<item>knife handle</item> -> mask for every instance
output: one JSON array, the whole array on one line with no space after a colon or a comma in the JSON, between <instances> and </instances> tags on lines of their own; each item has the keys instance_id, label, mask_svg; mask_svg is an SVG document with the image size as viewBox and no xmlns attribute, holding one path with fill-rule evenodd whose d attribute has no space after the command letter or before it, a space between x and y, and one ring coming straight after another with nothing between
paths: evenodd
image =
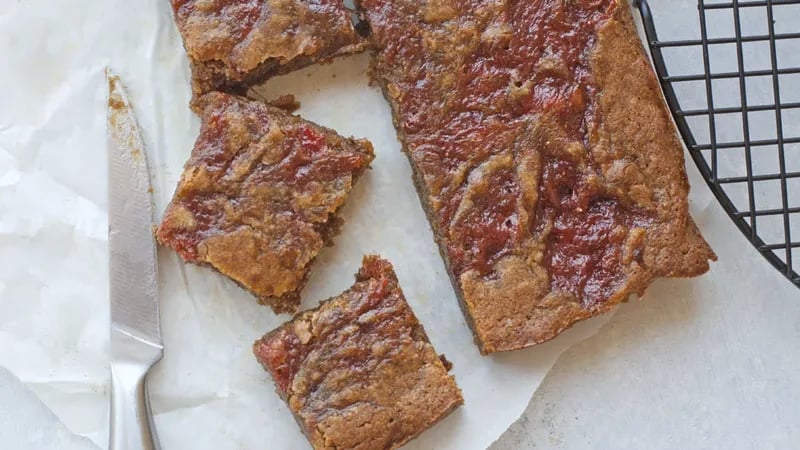
<instances>
[{"instance_id":1,"label":"knife handle","mask_svg":"<svg viewBox=\"0 0 800 450\"><path fill-rule=\"evenodd\" d=\"M154 426L147 389L146 376L150 368L160 357L153 361L132 359L111 362L111 382L112 386L111 397L109 450L160 450L160 446Z\"/></svg>"}]
</instances>

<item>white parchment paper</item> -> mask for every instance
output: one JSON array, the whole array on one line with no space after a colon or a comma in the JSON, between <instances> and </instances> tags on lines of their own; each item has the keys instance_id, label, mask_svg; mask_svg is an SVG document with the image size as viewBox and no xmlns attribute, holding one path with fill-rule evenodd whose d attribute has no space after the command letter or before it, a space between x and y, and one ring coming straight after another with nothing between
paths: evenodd
<instances>
[{"instance_id":1,"label":"white parchment paper","mask_svg":"<svg viewBox=\"0 0 800 450\"><path fill-rule=\"evenodd\" d=\"M0 368L0 397L6 407L0 409L0 436L2 436L2 447L9 449L48 449L71 450L91 450L97 448L89 439L72 434L42 402L14 376L5 369Z\"/></svg>"},{"instance_id":2,"label":"white parchment paper","mask_svg":"<svg viewBox=\"0 0 800 450\"><path fill-rule=\"evenodd\" d=\"M166 0L0 0L0 222L0 364L22 380L70 429L106 446L108 390L108 296L104 70L107 65L119 73L127 86L146 137L158 215L167 204L198 131L199 121L188 109L189 83L187 63ZM265 95L294 93L303 103L300 115L348 134L371 139L378 153L372 169L354 190L343 213L346 224L334 247L323 251L303 296L305 308L348 287L364 253L377 252L394 262L403 289L438 351L446 354L455 364L454 372L467 404L407 447L418 449L483 449L495 440L520 414L561 351L595 331L607 318L584 323L552 342L530 350L481 358L464 322L411 181L409 164L399 150L387 105L376 88L367 87L367 55L360 55L276 79L265 88ZM165 357L149 379L159 436L165 449L301 449L309 446L251 352L251 342L289 317L277 317L227 280L209 270L181 264L171 251L160 249L160 288ZM13 411L31 398L22 394L10 402L0 398L0 410Z\"/></svg>"}]
</instances>

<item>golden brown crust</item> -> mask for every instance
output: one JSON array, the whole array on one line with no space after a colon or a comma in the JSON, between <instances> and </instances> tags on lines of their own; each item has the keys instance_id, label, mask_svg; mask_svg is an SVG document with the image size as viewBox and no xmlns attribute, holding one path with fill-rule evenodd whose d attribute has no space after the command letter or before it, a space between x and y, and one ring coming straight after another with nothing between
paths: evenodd
<instances>
[{"instance_id":1,"label":"golden brown crust","mask_svg":"<svg viewBox=\"0 0 800 450\"><path fill-rule=\"evenodd\" d=\"M689 213L687 200L689 188L683 155L683 149L661 94L656 77L642 48L626 4L615 11L613 18L600 29L598 41L592 60L593 73L601 89L599 100L607 142L626 147L625 157L605 164L606 179L613 179L620 189L630 192L642 184L650 191L659 217L658 223L648 229L648 238L644 258L646 266L652 268L655 276L676 277L690 277L705 273L709 268L708 260L716 260L714 253L702 237ZM615 177L610 175L622 164L630 165L635 170L616 170L623 173ZM603 150L613 154L602 145L596 145L593 150L598 153ZM596 160L603 160L601 156L593 155ZM604 157L610 159L614 157L610 154Z\"/></svg>"},{"instance_id":2,"label":"golden brown crust","mask_svg":"<svg viewBox=\"0 0 800 450\"><path fill-rule=\"evenodd\" d=\"M300 0L171 0L177 25L191 61L194 97L215 90L243 93L249 86L260 83L273 76L286 73L314 63L327 61L335 57L364 50L364 42L354 29L349 12L340 0L319 0L311 2Z\"/></svg>"},{"instance_id":3,"label":"golden brown crust","mask_svg":"<svg viewBox=\"0 0 800 450\"><path fill-rule=\"evenodd\" d=\"M464 402L462 396L442 358L437 355L420 324L406 302L390 263L375 256L366 256L353 286L348 291L321 304L317 309L304 312L254 343L254 352L258 360L273 377L278 393L286 401L313 447L318 450L350 449L371 450L394 449L403 445L440 420Z\"/></svg>"},{"instance_id":4,"label":"golden brown crust","mask_svg":"<svg viewBox=\"0 0 800 450\"><path fill-rule=\"evenodd\" d=\"M528 2L489 0L461 3L448 0L360 0L360 5L373 30L373 76L390 102L399 136L414 170L415 183L464 311L482 353L519 349L551 339L576 322L605 312L634 293L642 294L654 276L695 276L708 270L708 261L716 258L688 214L688 186L681 147L652 72L634 30L626 2L613 0L562 2L543 0Z\"/></svg>"},{"instance_id":5,"label":"golden brown crust","mask_svg":"<svg viewBox=\"0 0 800 450\"><path fill-rule=\"evenodd\" d=\"M157 234L158 240L177 251L184 260L212 267L235 281L277 312L294 312L299 304L299 293L307 280L312 262L323 246L328 245L340 226L335 214L344 203L351 188L375 156L368 141L343 138L334 132L262 103L220 93L210 93L201 97L198 103L202 119L201 131L172 200L166 210Z\"/></svg>"}]
</instances>

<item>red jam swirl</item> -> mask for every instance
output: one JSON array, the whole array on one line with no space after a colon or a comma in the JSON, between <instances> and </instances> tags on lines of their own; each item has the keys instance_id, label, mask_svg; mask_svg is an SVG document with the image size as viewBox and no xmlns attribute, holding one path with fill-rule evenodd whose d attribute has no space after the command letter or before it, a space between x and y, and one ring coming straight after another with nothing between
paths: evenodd
<instances>
[{"instance_id":1,"label":"red jam swirl","mask_svg":"<svg viewBox=\"0 0 800 450\"><path fill-rule=\"evenodd\" d=\"M520 148L517 139L542 117L552 118L569 141L589 146L589 131L597 126L596 107L597 88L591 74L590 57L599 29L619 6L615 0L543 0L496 2L477 0L450 3L457 12L449 15L448 30L458 30L466 41L479 37L477 44L453 45L441 25L419 23L425 12L409 1L385 0L361 0L380 49L378 74L385 77L399 113L398 124L408 151L427 188L439 228L444 231L451 268L458 275L471 270L491 278L496 261L519 250L525 237L548 230L544 262L550 273L552 290L571 292L590 307L608 299L624 280L621 263L622 247L630 227L646 222L645 216L629 210L589 181L600 172L588 160L579 165L568 156L549 154L546 148ZM484 192L475 194L469 175L488 160L511 152L537 152L541 167L538 202L530 224L520 224L520 181L512 168L488 174Z\"/></svg>"}]
</instances>

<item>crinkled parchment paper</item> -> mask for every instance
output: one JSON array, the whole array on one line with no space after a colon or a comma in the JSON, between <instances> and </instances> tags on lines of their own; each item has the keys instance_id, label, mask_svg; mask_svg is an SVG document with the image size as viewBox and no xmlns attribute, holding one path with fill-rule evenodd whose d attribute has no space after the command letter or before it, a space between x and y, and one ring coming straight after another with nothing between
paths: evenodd
<instances>
[{"instance_id":1,"label":"crinkled parchment paper","mask_svg":"<svg viewBox=\"0 0 800 450\"><path fill-rule=\"evenodd\" d=\"M188 67L166 0L0 0L0 205L0 364L21 380L71 429L105 448L108 398L108 294L104 68L110 65L127 85L146 137L158 215L169 200L198 131L199 121L188 109L189 91ZM455 363L454 372L467 404L407 447L418 449L485 449L517 418L561 351L595 331L606 319L584 323L550 343L529 350L489 357L480 357L455 298L412 183L409 166L396 141L388 106L376 88L367 86L367 55L360 55L276 79L264 88L265 95L293 93L302 101L301 115L348 134L371 139L378 154L372 169L355 188L344 211L346 224L334 247L324 251L303 294L305 309L348 287L364 253L377 252L394 262L403 289L437 349ZM160 249L160 287L165 356L149 378L159 436L165 449L303 449L308 445L268 377L251 355L251 342L289 317L278 317L228 281L209 270L181 264L174 253ZM30 426L33 416L48 424L53 416L41 412L34 399L9 381L0 392L0 414L6 427L19 437L19 448L59 448L52 433L64 433L55 425Z\"/></svg>"}]
</instances>

